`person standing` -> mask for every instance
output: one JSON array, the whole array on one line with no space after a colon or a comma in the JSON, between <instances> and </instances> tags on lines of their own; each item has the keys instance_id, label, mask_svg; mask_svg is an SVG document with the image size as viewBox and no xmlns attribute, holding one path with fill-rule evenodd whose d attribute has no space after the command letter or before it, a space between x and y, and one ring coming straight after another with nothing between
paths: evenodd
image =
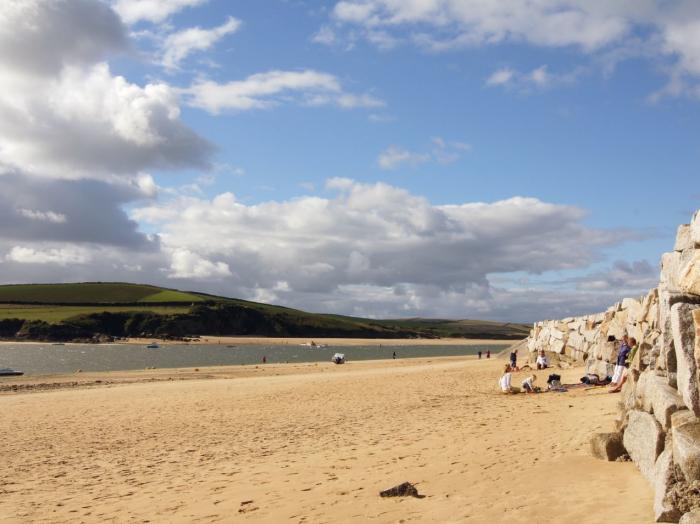
<instances>
[{"instance_id":1,"label":"person standing","mask_svg":"<svg viewBox=\"0 0 700 524\"><path fill-rule=\"evenodd\" d=\"M626 362L631 349L629 345L629 340L627 335L624 335L619 349L612 379L610 386L611 386L610 392L620 392L623 381L623 377L626 373Z\"/></svg>"},{"instance_id":2,"label":"person standing","mask_svg":"<svg viewBox=\"0 0 700 524\"><path fill-rule=\"evenodd\" d=\"M396 359L397 358L396 351L393 351L393 359Z\"/></svg>"},{"instance_id":3,"label":"person standing","mask_svg":"<svg viewBox=\"0 0 700 524\"><path fill-rule=\"evenodd\" d=\"M489 359L490 359L490 354L491 356L490 348L488 351L487 349L486 358Z\"/></svg>"},{"instance_id":4,"label":"person standing","mask_svg":"<svg viewBox=\"0 0 700 524\"><path fill-rule=\"evenodd\" d=\"M482 350L478 351L478 359L481 359L482 357L482 351L480 351Z\"/></svg>"},{"instance_id":5,"label":"person standing","mask_svg":"<svg viewBox=\"0 0 700 524\"><path fill-rule=\"evenodd\" d=\"M517 366L517 348L510 353L510 357L511 369L515 371L519 370L518 369Z\"/></svg>"}]
</instances>

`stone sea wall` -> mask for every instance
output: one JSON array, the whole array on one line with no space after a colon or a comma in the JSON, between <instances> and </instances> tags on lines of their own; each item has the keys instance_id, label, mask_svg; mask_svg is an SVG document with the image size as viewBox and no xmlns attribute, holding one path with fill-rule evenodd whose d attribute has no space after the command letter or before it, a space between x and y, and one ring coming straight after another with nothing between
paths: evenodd
<instances>
[{"instance_id":1,"label":"stone sea wall","mask_svg":"<svg viewBox=\"0 0 700 524\"><path fill-rule=\"evenodd\" d=\"M535 323L527 341L529 361L534 361L538 350L557 354L560 359L585 363L587 372L596 373L602 377L612 374L620 339L626 334L637 339L639 349L630 367L627 381L622 389L617 433L595 435L591 443L593 454L611 460L627 454L654 487L655 493L654 507L657 522L700 523L700 210L689 223L679 226L674 250L662 256L659 286L642 297L625 299L600 313L579 317Z\"/></svg>"}]
</instances>

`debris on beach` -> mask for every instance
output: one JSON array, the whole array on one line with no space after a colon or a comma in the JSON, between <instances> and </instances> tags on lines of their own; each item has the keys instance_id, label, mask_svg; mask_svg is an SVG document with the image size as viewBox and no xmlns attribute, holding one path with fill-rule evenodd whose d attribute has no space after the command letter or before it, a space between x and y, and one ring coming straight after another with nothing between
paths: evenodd
<instances>
[{"instance_id":1,"label":"debris on beach","mask_svg":"<svg viewBox=\"0 0 700 524\"><path fill-rule=\"evenodd\" d=\"M418 494L418 490L414 485L409 482L405 482L403 483L388 489L380 492L381 497L400 497L410 496L418 498L422 498L422 496Z\"/></svg>"}]
</instances>

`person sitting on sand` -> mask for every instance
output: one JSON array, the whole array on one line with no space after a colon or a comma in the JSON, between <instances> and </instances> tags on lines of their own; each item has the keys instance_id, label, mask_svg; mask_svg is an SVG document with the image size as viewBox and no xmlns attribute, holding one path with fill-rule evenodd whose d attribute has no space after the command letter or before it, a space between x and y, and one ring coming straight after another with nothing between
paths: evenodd
<instances>
[{"instance_id":1,"label":"person sitting on sand","mask_svg":"<svg viewBox=\"0 0 700 524\"><path fill-rule=\"evenodd\" d=\"M626 372L625 364L628 355L631 349L629 345L629 340L627 335L624 335L619 348L615 366L610 386L611 386L610 392L614 392L619 391L618 384L621 388L621 384L623 376Z\"/></svg>"},{"instance_id":2,"label":"person sitting on sand","mask_svg":"<svg viewBox=\"0 0 700 524\"><path fill-rule=\"evenodd\" d=\"M499 387L503 393L516 393L519 391L511 385L511 369L509 364L505 364L504 371L502 376L499 381Z\"/></svg>"},{"instance_id":3,"label":"person sitting on sand","mask_svg":"<svg viewBox=\"0 0 700 524\"><path fill-rule=\"evenodd\" d=\"M536 382L537 377L534 373L525 379L522 383L522 387L525 393L538 393L537 389L534 385L535 380Z\"/></svg>"},{"instance_id":4,"label":"person sitting on sand","mask_svg":"<svg viewBox=\"0 0 700 524\"><path fill-rule=\"evenodd\" d=\"M612 393L621 391L622 387L627 379L628 373L628 369L638 349L638 345L636 340L634 337L630 337L628 341L628 351L625 355L621 375L617 382L615 382L615 377L613 377L610 392ZM618 365L621 359L618 353ZM615 373L617 373L617 365L616 367ZM620 352L622 354L622 348Z\"/></svg>"},{"instance_id":5,"label":"person sitting on sand","mask_svg":"<svg viewBox=\"0 0 700 524\"><path fill-rule=\"evenodd\" d=\"M536 364L537 369L540 370L546 369L548 366L548 361L544 350L540 350L540 351L537 357Z\"/></svg>"}]
</instances>

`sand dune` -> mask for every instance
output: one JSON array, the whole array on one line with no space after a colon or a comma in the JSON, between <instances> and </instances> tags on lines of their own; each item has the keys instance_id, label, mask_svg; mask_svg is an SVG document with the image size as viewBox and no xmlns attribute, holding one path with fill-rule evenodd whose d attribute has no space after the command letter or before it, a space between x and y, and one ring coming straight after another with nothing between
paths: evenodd
<instances>
[{"instance_id":1,"label":"sand dune","mask_svg":"<svg viewBox=\"0 0 700 524\"><path fill-rule=\"evenodd\" d=\"M603 463L587 456L586 445L590 431L611 429L617 398L600 390L525 396L503 396L494 389L500 362L436 358L346 364L293 364L260 368L255 372L205 380L141 382L94 388L2 395L3 419L0 434L4 467L0 473L0 520L4 522L207 522L228 521L295 522L573 522L610 517L619 522L653 522L651 489L631 463ZM415 482L425 499L383 499L377 492L404 481ZM564 377L575 378L581 371L569 370Z\"/></svg>"}]
</instances>

